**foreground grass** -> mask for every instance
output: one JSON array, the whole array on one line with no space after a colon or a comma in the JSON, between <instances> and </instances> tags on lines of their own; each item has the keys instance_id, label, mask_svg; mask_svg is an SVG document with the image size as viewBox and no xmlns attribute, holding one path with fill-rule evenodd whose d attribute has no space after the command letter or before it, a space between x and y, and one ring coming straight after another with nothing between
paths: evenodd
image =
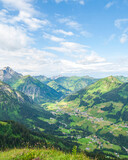
<instances>
[{"instance_id":1,"label":"foreground grass","mask_svg":"<svg viewBox=\"0 0 128 160\"><path fill-rule=\"evenodd\" d=\"M2 152L1 150L0 155L0 160L89 160L91 159L87 157L87 156L82 153L76 153L78 154L74 153L73 154L69 153L65 153L61 151L58 151L54 149L28 149L24 148L26 149L15 149L9 150Z\"/></svg>"}]
</instances>

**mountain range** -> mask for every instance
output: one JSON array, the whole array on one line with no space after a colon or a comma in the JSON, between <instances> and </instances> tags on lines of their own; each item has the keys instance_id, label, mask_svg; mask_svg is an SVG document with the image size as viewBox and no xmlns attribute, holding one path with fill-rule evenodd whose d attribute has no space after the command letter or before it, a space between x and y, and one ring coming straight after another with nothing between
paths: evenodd
<instances>
[{"instance_id":1,"label":"mountain range","mask_svg":"<svg viewBox=\"0 0 128 160\"><path fill-rule=\"evenodd\" d=\"M58 101L63 98L68 94L69 94L86 86L96 81L97 80L89 77L59 77L61 76L54 78L48 78L44 76L33 76L33 77L29 75L25 76L16 72L12 69L10 67L6 67L1 70L0 71L0 80L8 84L14 89L20 91L24 93L33 99L35 102L40 104L48 102L55 102L56 100Z\"/></svg>"},{"instance_id":2,"label":"mountain range","mask_svg":"<svg viewBox=\"0 0 128 160\"><path fill-rule=\"evenodd\" d=\"M78 149L84 151L91 153L98 154L96 153L104 154L108 159L113 157L122 159L124 158L128 159L128 84L125 76L125 84L124 82L124 78L120 77L115 77L111 76L106 78L101 79L97 79L86 76L84 77L64 77L60 76L55 78L48 78L44 76L24 76L14 71L11 68L7 67L0 71L1 82L0 83L0 121L12 120L21 123L33 131L44 133L49 135L51 134L61 140L65 140L67 144L73 146L73 144L77 145ZM62 141L60 148L66 148ZM55 143L50 141L49 143ZM2 132L0 132L2 137Z\"/></svg>"}]
</instances>

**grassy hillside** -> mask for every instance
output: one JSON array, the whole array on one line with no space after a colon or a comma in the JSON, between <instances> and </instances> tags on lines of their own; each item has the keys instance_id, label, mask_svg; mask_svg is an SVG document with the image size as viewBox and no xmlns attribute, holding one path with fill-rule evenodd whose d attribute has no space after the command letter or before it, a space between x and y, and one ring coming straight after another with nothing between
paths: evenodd
<instances>
[{"instance_id":1,"label":"grassy hillside","mask_svg":"<svg viewBox=\"0 0 128 160\"><path fill-rule=\"evenodd\" d=\"M48 102L53 102L57 100L59 100L62 95L62 94L59 93L50 87L48 85L44 84L38 80L33 78L34 77L28 76L24 76L21 78L12 85L12 87L16 90L20 91L31 97L34 101L41 104L41 103Z\"/></svg>"},{"instance_id":2,"label":"grassy hillside","mask_svg":"<svg viewBox=\"0 0 128 160\"><path fill-rule=\"evenodd\" d=\"M97 81L98 80L93 78L86 76L88 77L81 77L73 76L71 77L60 77L54 80L56 82L61 85L65 88L71 90L73 92L74 92L86 87L87 86Z\"/></svg>"},{"instance_id":3,"label":"grassy hillside","mask_svg":"<svg viewBox=\"0 0 128 160\"><path fill-rule=\"evenodd\" d=\"M71 93L71 91L58 84L58 83L54 81L50 81L50 82L46 84L61 94L65 96L70 93Z\"/></svg>"},{"instance_id":4,"label":"grassy hillside","mask_svg":"<svg viewBox=\"0 0 128 160\"><path fill-rule=\"evenodd\" d=\"M82 153L76 153L78 154L74 153L73 154L69 153L65 153L61 151L57 150L53 149L55 148L49 149L30 149L24 148L26 149L15 149L3 152L0 152L0 154L1 160L88 160L92 159L88 157L84 154Z\"/></svg>"}]
</instances>

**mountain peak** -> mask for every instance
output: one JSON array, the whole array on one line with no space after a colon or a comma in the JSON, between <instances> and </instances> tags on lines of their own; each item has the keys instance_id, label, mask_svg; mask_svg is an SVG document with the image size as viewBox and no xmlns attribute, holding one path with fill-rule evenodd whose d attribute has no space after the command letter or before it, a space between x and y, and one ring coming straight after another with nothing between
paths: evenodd
<instances>
[{"instance_id":1,"label":"mountain peak","mask_svg":"<svg viewBox=\"0 0 128 160\"><path fill-rule=\"evenodd\" d=\"M88 87L90 88L88 89L92 89L90 90L96 92L99 91L102 93L108 92L112 90L113 89L117 88L122 85L122 82L121 82L116 78L112 76L110 76L99 80L95 83Z\"/></svg>"},{"instance_id":2,"label":"mountain peak","mask_svg":"<svg viewBox=\"0 0 128 160\"><path fill-rule=\"evenodd\" d=\"M121 83L117 78L113 76L108 76L110 77L107 77L101 80L105 80L111 83L112 83L116 82Z\"/></svg>"},{"instance_id":3,"label":"mountain peak","mask_svg":"<svg viewBox=\"0 0 128 160\"><path fill-rule=\"evenodd\" d=\"M8 66L6 67L4 67L3 70L14 70Z\"/></svg>"},{"instance_id":4,"label":"mountain peak","mask_svg":"<svg viewBox=\"0 0 128 160\"><path fill-rule=\"evenodd\" d=\"M8 66L6 67L5 68L4 66L3 71L10 74L14 74L15 72L13 69Z\"/></svg>"},{"instance_id":5,"label":"mountain peak","mask_svg":"<svg viewBox=\"0 0 128 160\"><path fill-rule=\"evenodd\" d=\"M4 68L0 70L0 80L5 82L9 84L10 84L10 82L19 78L23 75L21 74L20 74L14 71L13 69L8 66L6 67L4 67Z\"/></svg>"}]
</instances>

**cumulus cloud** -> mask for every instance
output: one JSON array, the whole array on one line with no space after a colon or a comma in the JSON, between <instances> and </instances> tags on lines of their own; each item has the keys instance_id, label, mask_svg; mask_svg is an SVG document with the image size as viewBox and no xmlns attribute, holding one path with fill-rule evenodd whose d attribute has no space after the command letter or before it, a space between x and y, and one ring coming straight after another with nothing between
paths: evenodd
<instances>
[{"instance_id":1,"label":"cumulus cloud","mask_svg":"<svg viewBox=\"0 0 128 160\"><path fill-rule=\"evenodd\" d=\"M5 24L0 24L0 48L7 50L14 50L19 49L25 47L31 42L32 42L32 39L26 35L26 33L24 31L17 27L9 26Z\"/></svg>"},{"instance_id":2,"label":"cumulus cloud","mask_svg":"<svg viewBox=\"0 0 128 160\"><path fill-rule=\"evenodd\" d=\"M88 53L84 56L81 56L79 62L78 60L78 56L75 61L63 58L60 59L59 57L54 54L50 52L46 52L45 50L40 50L33 48L29 49L23 48L25 49L21 49L12 51L9 50L7 51L0 49L0 56L1 54L0 60L1 68L6 66L10 66L11 67L18 72L20 72L26 75L28 74L35 75L39 75L39 74L48 76L52 76L60 74L67 75L84 75L88 74L97 76L102 74L102 76L105 75L105 76L110 74L111 73L115 73L116 70L119 69L119 72L123 72L128 70L128 66L127 63L124 63L124 60L122 65L119 65L119 63L115 64L108 62L97 54L93 52L92 53Z\"/></svg>"},{"instance_id":3,"label":"cumulus cloud","mask_svg":"<svg viewBox=\"0 0 128 160\"><path fill-rule=\"evenodd\" d=\"M80 34L81 35L87 38L93 37L92 36L92 34L86 31L81 31Z\"/></svg>"},{"instance_id":4,"label":"cumulus cloud","mask_svg":"<svg viewBox=\"0 0 128 160\"><path fill-rule=\"evenodd\" d=\"M54 62L56 58L56 56L55 54L33 48L29 49L25 48L21 48L23 49L13 50L15 51L7 50L0 49L0 56L1 54L0 60L1 66L4 67L5 65L5 64L17 70L22 70L22 73L27 74L29 74L30 71L33 74L37 73L42 72L46 70L45 74L47 71L46 66L48 67L49 64L53 64L53 60ZM26 72L26 68L29 71L29 72ZM49 70L48 72L50 72L50 67ZM42 68L40 68L41 66ZM42 71L40 70L42 69Z\"/></svg>"},{"instance_id":5,"label":"cumulus cloud","mask_svg":"<svg viewBox=\"0 0 128 160\"><path fill-rule=\"evenodd\" d=\"M114 2L108 2L105 7L107 9L108 9L114 5L116 3Z\"/></svg>"},{"instance_id":6,"label":"cumulus cloud","mask_svg":"<svg viewBox=\"0 0 128 160\"><path fill-rule=\"evenodd\" d=\"M121 35L120 41L122 44L128 41L128 35L124 33L123 35L122 33L122 37Z\"/></svg>"},{"instance_id":7,"label":"cumulus cloud","mask_svg":"<svg viewBox=\"0 0 128 160\"><path fill-rule=\"evenodd\" d=\"M106 61L105 58L101 57L96 54L97 53L93 51L92 50L90 55L81 56L83 57L78 61L78 63L83 64L88 64L101 63Z\"/></svg>"},{"instance_id":8,"label":"cumulus cloud","mask_svg":"<svg viewBox=\"0 0 128 160\"><path fill-rule=\"evenodd\" d=\"M77 21L71 20L73 19L68 17L66 18L60 18L59 17L58 22L67 26L70 28L75 30L79 32L79 35L83 36L87 38L93 37L92 36L92 34L84 29L83 28L81 24L80 25Z\"/></svg>"},{"instance_id":9,"label":"cumulus cloud","mask_svg":"<svg viewBox=\"0 0 128 160\"><path fill-rule=\"evenodd\" d=\"M43 37L46 39L48 39L52 41L59 42L65 41L65 39L57 37L56 36L45 33L44 33Z\"/></svg>"},{"instance_id":10,"label":"cumulus cloud","mask_svg":"<svg viewBox=\"0 0 128 160\"><path fill-rule=\"evenodd\" d=\"M87 49L89 46L83 45L78 43L70 42L61 42L59 47L47 47L47 49L53 50L59 52L66 53L67 54L71 54L68 56L72 56L73 54L86 53Z\"/></svg>"},{"instance_id":11,"label":"cumulus cloud","mask_svg":"<svg viewBox=\"0 0 128 160\"><path fill-rule=\"evenodd\" d=\"M62 34L66 36L73 36L75 34L72 32L68 32L61 29L57 29L59 30L54 30L53 32L58 34Z\"/></svg>"},{"instance_id":12,"label":"cumulus cloud","mask_svg":"<svg viewBox=\"0 0 128 160\"><path fill-rule=\"evenodd\" d=\"M110 42L114 40L116 36L116 34L111 34L105 42L106 45Z\"/></svg>"},{"instance_id":13,"label":"cumulus cloud","mask_svg":"<svg viewBox=\"0 0 128 160\"><path fill-rule=\"evenodd\" d=\"M2 18L2 22L4 23L8 23L16 25L16 23L22 23L26 24L29 28L29 29L34 30L36 30L42 27L43 26L48 25L51 23L46 19L42 19L35 17L40 14L39 13L38 11L34 9L33 5L31 4L32 0L17 0L19 1L11 0L0 0L4 5L7 10L8 8L8 12L11 11L18 11L18 14L17 15L13 15L11 16L4 12L1 13L0 16Z\"/></svg>"},{"instance_id":14,"label":"cumulus cloud","mask_svg":"<svg viewBox=\"0 0 128 160\"><path fill-rule=\"evenodd\" d=\"M123 24L124 24L128 23L128 19L127 18L125 19L119 19L115 20L115 25L117 28L121 28Z\"/></svg>"},{"instance_id":15,"label":"cumulus cloud","mask_svg":"<svg viewBox=\"0 0 128 160\"><path fill-rule=\"evenodd\" d=\"M4 5L6 8L13 10L14 9L19 11L23 10L29 12L27 13L35 14L36 12L36 11L33 7L31 3L33 1L31 0L16 0L18 1L12 0L0 0Z\"/></svg>"},{"instance_id":16,"label":"cumulus cloud","mask_svg":"<svg viewBox=\"0 0 128 160\"><path fill-rule=\"evenodd\" d=\"M2 60L0 60L1 62L1 67L4 67L6 61L6 64L18 71L22 71L23 74L29 74L36 75L40 74L49 76L50 75L65 74L69 74L69 75L73 74L77 74L87 72L89 71L94 72L102 68L102 67L110 65L110 63L100 63L94 64L92 63L88 64L84 64L61 58L60 60L58 57L50 56L45 55L48 54L47 52L35 50L28 50L20 51L20 49L17 53L20 55L16 57L16 53L12 55L11 54L11 53L8 53L8 59L7 56L3 56ZM35 53L36 51L37 55L33 54L34 51ZM9 61L12 61L16 63L12 63ZM27 71L26 69L27 67Z\"/></svg>"},{"instance_id":17,"label":"cumulus cloud","mask_svg":"<svg viewBox=\"0 0 128 160\"><path fill-rule=\"evenodd\" d=\"M127 18L125 19L119 19L115 20L115 25L118 29L122 30L122 33L120 37L120 43L124 44L124 43L128 41L128 19Z\"/></svg>"},{"instance_id":18,"label":"cumulus cloud","mask_svg":"<svg viewBox=\"0 0 128 160\"><path fill-rule=\"evenodd\" d=\"M16 16L9 20L10 23L22 22L26 24L29 28L29 29L34 30L36 30L42 27L42 26L46 26L50 24L50 22L49 21L45 19L43 20L37 18L31 17L33 16L29 13L25 11L20 11L18 16Z\"/></svg>"},{"instance_id":19,"label":"cumulus cloud","mask_svg":"<svg viewBox=\"0 0 128 160\"><path fill-rule=\"evenodd\" d=\"M60 23L65 24L65 25L77 30L81 28L81 26L78 22L74 21L69 18L60 18L59 21Z\"/></svg>"},{"instance_id":20,"label":"cumulus cloud","mask_svg":"<svg viewBox=\"0 0 128 160\"><path fill-rule=\"evenodd\" d=\"M85 1L83 0L73 0L71 1L76 2L80 4L80 5L84 5L85 3ZM70 0L55 0L56 3L64 2L68 2Z\"/></svg>"}]
</instances>

